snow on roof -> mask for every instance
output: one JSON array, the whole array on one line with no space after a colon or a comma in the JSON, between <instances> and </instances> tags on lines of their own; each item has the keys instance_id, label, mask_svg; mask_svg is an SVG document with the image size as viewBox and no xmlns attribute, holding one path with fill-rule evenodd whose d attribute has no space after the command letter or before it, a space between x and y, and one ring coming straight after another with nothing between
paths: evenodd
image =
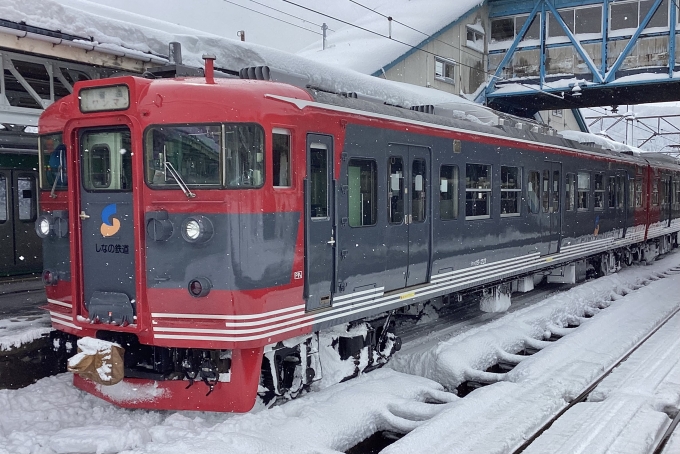
<instances>
[{"instance_id":1,"label":"snow on roof","mask_svg":"<svg viewBox=\"0 0 680 454\"><path fill-rule=\"evenodd\" d=\"M484 2L477 0L461 0L454 2L447 0L392 0L377 6L374 10L381 14L367 11L364 16L353 23L358 26L385 36L380 36L349 25L343 27L328 35L326 49L322 50L321 41L315 43L302 50L297 54L320 62L351 69L367 74L372 74L380 70L411 50L412 46L416 46L447 27ZM389 22L384 16L393 17L391 39L384 37L389 35ZM406 27L394 21L405 23Z\"/></svg>"},{"instance_id":2,"label":"snow on roof","mask_svg":"<svg viewBox=\"0 0 680 454\"><path fill-rule=\"evenodd\" d=\"M620 152L632 152L635 156L645 152L644 150L609 139L601 135L569 130L559 132L559 134L566 139L575 141L584 144L593 143L600 146L605 149Z\"/></svg>"},{"instance_id":3,"label":"snow on roof","mask_svg":"<svg viewBox=\"0 0 680 454\"><path fill-rule=\"evenodd\" d=\"M202 55L207 53L216 55L216 67L238 71L245 67L266 65L284 71L306 76L313 86L336 92L355 92L378 98L387 103L406 107L429 104L456 103L457 109L484 122L496 124L497 116L492 110L455 95L433 89L380 79L349 69L337 67L296 55L254 44L234 40L180 26L80 0L62 0L65 4L58 3L53 0L4 0L0 5L0 18L33 26L75 35L90 37L98 44L167 56L168 43L174 41L182 43L183 64L203 67ZM434 13L445 10L445 0L427 1L427 8L423 7L424 0L414 1L421 9ZM446 20L438 20L444 25L460 12L469 10L471 5L478 4L479 0L465 0L466 7L451 8L457 12L448 14ZM424 25L424 14L414 16L413 24L416 28ZM403 8L394 11L397 17L403 17L410 9L400 0ZM374 59L376 55L370 56L365 55L361 58Z\"/></svg>"}]
</instances>

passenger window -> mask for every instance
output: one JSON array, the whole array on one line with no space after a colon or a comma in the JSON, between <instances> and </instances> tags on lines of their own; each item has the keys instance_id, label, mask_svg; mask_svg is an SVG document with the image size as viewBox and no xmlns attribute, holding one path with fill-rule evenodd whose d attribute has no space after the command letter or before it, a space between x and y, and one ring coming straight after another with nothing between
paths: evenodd
<instances>
[{"instance_id":1,"label":"passenger window","mask_svg":"<svg viewBox=\"0 0 680 454\"><path fill-rule=\"evenodd\" d=\"M412 199L411 206L412 222L424 222L426 218L426 197L427 193L426 189L427 185L426 165L425 160L419 159L415 159L412 163Z\"/></svg>"},{"instance_id":2,"label":"passenger window","mask_svg":"<svg viewBox=\"0 0 680 454\"><path fill-rule=\"evenodd\" d=\"M0 175L0 223L4 223L8 218L8 209L7 204L8 206L7 187L7 179L4 175Z\"/></svg>"},{"instance_id":3,"label":"passenger window","mask_svg":"<svg viewBox=\"0 0 680 454\"><path fill-rule=\"evenodd\" d=\"M579 211L588 210L588 201L590 190L590 174L586 172L578 172L578 200L577 198L578 203L577 207Z\"/></svg>"},{"instance_id":4,"label":"passenger window","mask_svg":"<svg viewBox=\"0 0 680 454\"><path fill-rule=\"evenodd\" d=\"M550 177L550 173L547 169L543 171L542 188L542 211L545 213L549 212L550 196L550 183L549 179Z\"/></svg>"},{"instance_id":5,"label":"passenger window","mask_svg":"<svg viewBox=\"0 0 680 454\"><path fill-rule=\"evenodd\" d=\"M377 166L375 161L363 159L351 159L348 166L349 212L349 225L352 227L358 227L375 225L377 221Z\"/></svg>"},{"instance_id":6,"label":"passenger window","mask_svg":"<svg viewBox=\"0 0 680 454\"><path fill-rule=\"evenodd\" d=\"M273 187L291 187L291 182L291 135L289 131L284 129L274 128L272 136L273 140Z\"/></svg>"},{"instance_id":7,"label":"passenger window","mask_svg":"<svg viewBox=\"0 0 680 454\"><path fill-rule=\"evenodd\" d=\"M652 205L654 206L658 206L659 204L659 180L655 179L652 183Z\"/></svg>"},{"instance_id":8,"label":"passenger window","mask_svg":"<svg viewBox=\"0 0 680 454\"><path fill-rule=\"evenodd\" d=\"M311 144L309 153L310 159L310 176L309 174L310 189L311 218L325 218L329 217L328 208L328 153L325 145L318 143Z\"/></svg>"},{"instance_id":9,"label":"passenger window","mask_svg":"<svg viewBox=\"0 0 680 454\"><path fill-rule=\"evenodd\" d=\"M643 198L642 196L643 192L642 179L640 178L635 180L635 207L639 207L638 208L643 206Z\"/></svg>"},{"instance_id":10,"label":"passenger window","mask_svg":"<svg viewBox=\"0 0 680 454\"><path fill-rule=\"evenodd\" d=\"M594 176L594 181L595 185L594 190L594 207L596 210L600 210L604 209L604 194L605 190L604 185L604 175L600 173L596 173Z\"/></svg>"},{"instance_id":11,"label":"passenger window","mask_svg":"<svg viewBox=\"0 0 680 454\"><path fill-rule=\"evenodd\" d=\"M442 165L440 171L440 218L443 220L450 220L458 218L458 196L459 174L457 166L449 165Z\"/></svg>"},{"instance_id":12,"label":"passenger window","mask_svg":"<svg viewBox=\"0 0 680 454\"><path fill-rule=\"evenodd\" d=\"M625 180L623 176L620 175L616 177L616 189L617 193L616 198L616 203L618 208L624 208L625 199Z\"/></svg>"},{"instance_id":13,"label":"passenger window","mask_svg":"<svg viewBox=\"0 0 680 454\"><path fill-rule=\"evenodd\" d=\"M475 164L466 164L466 219L490 218L492 181L491 180L491 165Z\"/></svg>"},{"instance_id":14,"label":"passenger window","mask_svg":"<svg viewBox=\"0 0 680 454\"><path fill-rule=\"evenodd\" d=\"M389 215L389 222L392 224L399 224L403 222L404 214L404 184L403 161L401 157L390 157L388 165L388 175L389 179L388 183Z\"/></svg>"},{"instance_id":15,"label":"passenger window","mask_svg":"<svg viewBox=\"0 0 680 454\"><path fill-rule=\"evenodd\" d=\"M576 184L576 179L574 178L574 174L568 173L566 176L566 195L565 202L567 211L573 211L575 208Z\"/></svg>"},{"instance_id":16,"label":"passenger window","mask_svg":"<svg viewBox=\"0 0 680 454\"><path fill-rule=\"evenodd\" d=\"M608 195L608 208L617 208L617 178L619 177L610 176L608 180L608 185L607 189Z\"/></svg>"},{"instance_id":17,"label":"passenger window","mask_svg":"<svg viewBox=\"0 0 680 454\"><path fill-rule=\"evenodd\" d=\"M501 166L501 217L512 216L520 216L521 181L521 168L515 167Z\"/></svg>"},{"instance_id":18,"label":"passenger window","mask_svg":"<svg viewBox=\"0 0 680 454\"><path fill-rule=\"evenodd\" d=\"M35 181L33 177L18 177L17 181L18 185L18 198L19 220L24 221L34 221L36 217L35 188Z\"/></svg>"},{"instance_id":19,"label":"passenger window","mask_svg":"<svg viewBox=\"0 0 680 454\"><path fill-rule=\"evenodd\" d=\"M539 213L540 207L540 173L537 171L530 171L528 177L527 194L528 204L528 208L529 212L535 214Z\"/></svg>"}]
</instances>

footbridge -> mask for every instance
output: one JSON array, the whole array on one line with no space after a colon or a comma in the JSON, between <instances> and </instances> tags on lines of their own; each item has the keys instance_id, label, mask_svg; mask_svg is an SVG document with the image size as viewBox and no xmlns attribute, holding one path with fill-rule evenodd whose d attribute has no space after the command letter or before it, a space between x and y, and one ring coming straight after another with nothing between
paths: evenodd
<instances>
[{"instance_id":1,"label":"footbridge","mask_svg":"<svg viewBox=\"0 0 680 454\"><path fill-rule=\"evenodd\" d=\"M496 109L525 116L543 110L634 104L680 100L680 14L676 0L489 0L490 34L488 41L489 69L493 75L485 93L488 105Z\"/></svg>"}]
</instances>

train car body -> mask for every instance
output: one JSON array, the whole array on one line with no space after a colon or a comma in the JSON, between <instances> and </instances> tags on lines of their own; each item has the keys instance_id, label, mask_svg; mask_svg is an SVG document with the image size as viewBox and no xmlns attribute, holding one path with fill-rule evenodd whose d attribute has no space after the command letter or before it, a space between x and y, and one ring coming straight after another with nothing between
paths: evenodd
<instances>
[{"instance_id":1,"label":"train car body","mask_svg":"<svg viewBox=\"0 0 680 454\"><path fill-rule=\"evenodd\" d=\"M28 142L25 136L8 131L2 133L0 140L3 146L0 147L0 276L23 275L42 272L42 242L35 236L34 225L38 212L38 160L34 145L32 150L24 150L17 146ZM37 139L31 139L34 144Z\"/></svg>"},{"instance_id":2,"label":"train car body","mask_svg":"<svg viewBox=\"0 0 680 454\"><path fill-rule=\"evenodd\" d=\"M88 336L117 342L125 348L125 382L110 388L75 375L76 386L119 405L134 408L247 411L254 405L259 386L281 393L295 382L301 386L321 377L316 335L319 330L400 310L415 304L478 289L507 293L540 272L564 279L592 262L609 271L621 261L650 259L676 244L680 221L680 165L661 159L653 164L642 158L588 148L560 138L524 129L483 125L266 81L208 78L154 80L131 77L82 82L75 85L73 93L47 108L40 121L41 142L60 137L66 147L59 156L41 151L41 215L35 227L43 238L47 305L54 328L77 338ZM347 335L344 345L385 347L386 328L362 337Z\"/></svg>"}]
</instances>

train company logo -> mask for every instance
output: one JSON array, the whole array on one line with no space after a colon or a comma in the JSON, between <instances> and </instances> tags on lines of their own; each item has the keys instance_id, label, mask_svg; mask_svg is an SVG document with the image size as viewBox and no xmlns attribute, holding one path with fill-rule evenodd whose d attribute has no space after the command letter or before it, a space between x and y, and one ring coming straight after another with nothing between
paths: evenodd
<instances>
[{"instance_id":1,"label":"train company logo","mask_svg":"<svg viewBox=\"0 0 680 454\"><path fill-rule=\"evenodd\" d=\"M102 223L100 229L100 231L103 237L109 237L115 235L119 230L121 225L119 219L114 216L117 210L116 208L116 204L109 204L103 208L101 213Z\"/></svg>"}]
</instances>

